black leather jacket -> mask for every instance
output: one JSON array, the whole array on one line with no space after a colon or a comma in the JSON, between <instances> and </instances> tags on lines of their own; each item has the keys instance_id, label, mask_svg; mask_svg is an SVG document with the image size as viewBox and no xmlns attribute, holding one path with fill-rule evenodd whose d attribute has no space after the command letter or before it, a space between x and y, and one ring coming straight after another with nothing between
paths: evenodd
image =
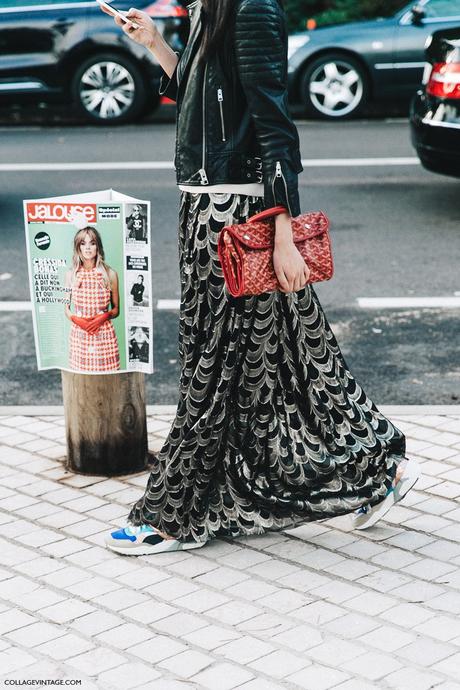
<instances>
[{"instance_id":1,"label":"black leather jacket","mask_svg":"<svg viewBox=\"0 0 460 690\"><path fill-rule=\"evenodd\" d=\"M284 10L277 0L235 0L231 24L217 54L213 55L205 64L197 65L197 55L205 19L201 0L196 0L187 6L191 22L188 41L170 78L163 72L158 93L176 101L176 145L174 162L177 182L197 186L225 183L242 183L264 181L264 207L282 204L289 210L291 217L300 214L297 176L303 169L300 156L298 131L289 114L287 99L287 32Z\"/></svg>"}]
</instances>

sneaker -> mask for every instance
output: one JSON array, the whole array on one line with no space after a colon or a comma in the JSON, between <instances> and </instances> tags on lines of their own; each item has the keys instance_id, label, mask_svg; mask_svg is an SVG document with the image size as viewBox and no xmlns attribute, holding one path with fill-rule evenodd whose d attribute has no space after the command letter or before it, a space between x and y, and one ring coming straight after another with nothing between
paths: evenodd
<instances>
[{"instance_id":1,"label":"sneaker","mask_svg":"<svg viewBox=\"0 0 460 690\"><path fill-rule=\"evenodd\" d=\"M384 499L378 503L372 506L362 506L351 515L351 521L354 529L366 529L372 526L386 514L395 503L401 500L414 485L420 476L421 472L420 465L414 460L408 460L405 466L402 474L397 483L389 489Z\"/></svg>"},{"instance_id":2,"label":"sneaker","mask_svg":"<svg viewBox=\"0 0 460 690\"><path fill-rule=\"evenodd\" d=\"M203 546L206 542L191 541L189 542L180 541L176 539L164 539L156 530L153 526L146 524L138 525L140 526L133 525L128 522L127 526L112 532L105 537L105 544L111 550L123 555L147 555L153 553L170 552L175 551L195 549Z\"/></svg>"},{"instance_id":3,"label":"sneaker","mask_svg":"<svg viewBox=\"0 0 460 690\"><path fill-rule=\"evenodd\" d=\"M405 467L402 475L394 488L395 503L401 500L416 483L421 475L421 468L418 462L414 460L409 460Z\"/></svg>"}]
</instances>

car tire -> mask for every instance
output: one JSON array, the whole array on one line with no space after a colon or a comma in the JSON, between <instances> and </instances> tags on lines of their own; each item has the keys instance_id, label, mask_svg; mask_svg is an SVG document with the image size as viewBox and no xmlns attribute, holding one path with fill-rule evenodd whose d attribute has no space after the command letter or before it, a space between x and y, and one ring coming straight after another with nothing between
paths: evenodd
<instances>
[{"instance_id":1,"label":"car tire","mask_svg":"<svg viewBox=\"0 0 460 690\"><path fill-rule=\"evenodd\" d=\"M358 114L362 111L368 100L369 91L367 75L359 61L347 55L339 53L325 53L308 64L301 81L301 97L308 114L325 119L340 119L349 118Z\"/></svg>"},{"instance_id":2,"label":"car tire","mask_svg":"<svg viewBox=\"0 0 460 690\"><path fill-rule=\"evenodd\" d=\"M72 84L72 94L79 112L88 120L97 124L121 124L133 120L142 113L146 102L146 89L140 70L130 59L122 55L107 52L94 55L83 62L78 68L74 76Z\"/></svg>"}]
</instances>

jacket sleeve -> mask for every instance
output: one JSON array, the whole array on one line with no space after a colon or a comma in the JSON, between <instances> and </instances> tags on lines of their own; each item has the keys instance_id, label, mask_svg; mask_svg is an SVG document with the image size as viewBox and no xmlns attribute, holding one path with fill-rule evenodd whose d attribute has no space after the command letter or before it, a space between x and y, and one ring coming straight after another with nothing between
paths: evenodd
<instances>
[{"instance_id":1,"label":"jacket sleeve","mask_svg":"<svg viewBox=\"0 0 460 690\"><path fill-rule=\"evenodd\" d=\"M287 77L287 33L285 13L277 0L239 0L235 14L235 57L238 74L255 127L256 135L261 152L264 180L264 204L268 207L280 204L286 207L292 217L300 214L298 187L298 175L303 169L300 154L299 134L288 110Z\"/></svg>"},{"instance_id":2,"label":"jacket sleeve","mask_svg":"<svg viewBox=\"0 0 460 690\"><path fill-rule=\"evenodd\" d=\"M177 70L181 54L180 52L174 51L178 57L178 61L170 78L163 68L160 79L159 89L158 93L162 96L164 95L174 101L176 101L177 97L177 91L178 87L177 78Z\"/></svg>"}]
</instances>

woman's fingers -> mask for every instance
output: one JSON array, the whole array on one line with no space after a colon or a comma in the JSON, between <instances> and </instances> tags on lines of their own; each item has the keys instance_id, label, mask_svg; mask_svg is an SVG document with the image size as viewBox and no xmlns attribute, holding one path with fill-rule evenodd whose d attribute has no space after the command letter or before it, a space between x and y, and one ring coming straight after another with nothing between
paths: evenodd
<instances>
[{"instance_id":1,"label":"woman's fingers","mask_svg":"<svg viewBox=\"0 0 460 690\"><path fill-rule=\"evenodd\" d=\"M142 19L143 15L143 13L135 8L130 8L126 15L129 19L129 17L135 18Z\"/></svg>"},{"instance_id":2,"label":"woman's fingers","mask_svg":"<svg viewBox=\"0 0 460 690\"><path fill-rule=\"evenodd\" d=\"M289 291L289 282L286 275L282 269L279 269L277 274L277 278L280 286L281 291Z\"/></svg>"}]
</instances>

